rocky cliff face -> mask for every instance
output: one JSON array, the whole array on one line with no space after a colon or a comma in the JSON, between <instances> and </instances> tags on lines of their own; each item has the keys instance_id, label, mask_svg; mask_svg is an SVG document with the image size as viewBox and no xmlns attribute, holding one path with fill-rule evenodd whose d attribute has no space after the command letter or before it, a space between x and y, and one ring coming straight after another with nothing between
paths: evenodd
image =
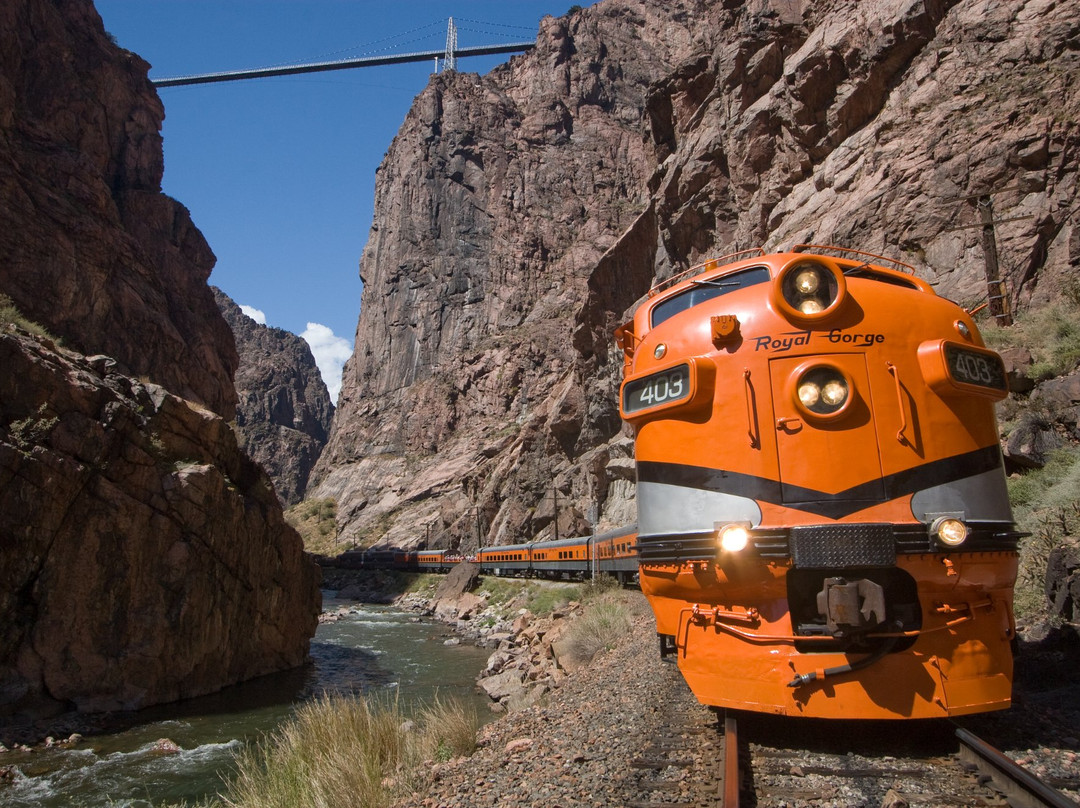
<instances>
[{"instance_id":1,"label":"rocky cliff face","mask_svg":"<svg viewBox=\"0 0 1080 808\"><path fill-rule=\"evenodd\" d=\"M269 478L238 447L229 425L218 415L155 386L116 372L116 362L103 355L86 358L7 326L0 337L0 531L0 713L33 714L73 705L84 711L127 709L209 693L225 685L304 663L318 612L318 570L303 557L299 536L285 524Z\"/></svg>"},{"instance_id":2,"label":"rocky cliff face","mask_svg":"<svg viewBox=\"0 0 1080 808\"><path fill-rule=\"evenodd\" d=\"M146 78L148 65L136 55L118 49L108 38L90 0L13 0L0 6L0 231L0 290L14 299L22 312L82 353L109 353L130 374L148 378L231 419L237 399L231 381L238 362L230 335L206 283L216 259L184 207L161 193L163 105Z\"/></svg>"},{"instance_id":3,"label":"rocky cliff face","mask_svg":"<svg viewBox=\"0 0 1080 808\"><path fill-rule=\"evenodd\" d=\"M544 19L535 50L484 77L440 74L417 99L378 174L375 220L362 261L364 288L354 356L348 365L332 436L316 470L317 495L337 497L343 540L469 545L562 535L633 520L631 453L615 407L621 359L612 346L611 331L653 282L715 255L741 248L815 241L890 254L912 264L948 297L971 304L986 297L982 255L974 201L989 193L994 211L1006 278L1024 305L1049 296L1056 280L1080 266L1080 231L1076 224L1080 97L1074 83L1080 49L1075 2L986 3L981 0L673 2L610 0L560 19Z\"/></svg>"},{"instance_id":4,"label":"rocky cliff face","mask_svg":"<svg viewBox=\"0 0 1080 808\"><path fill-rule=\"evenodd\" d=\"M283 504L292 505L303 499L309 475L327 440L334 408L309 346L303 339L287 331L262 325L250 318L224 292L212 287L217 304L233 333L240 361L235 380L238 401L236 424L241 445L268 473Z\"/></svg>"},{"instance_id":5,"label":"rocky cliff face","mask_svg":"<svg viewBox=\"0 0 1080 808\"><path fill-rule=\"evenodd\" d=\"M233 339L206 283L214 257L182 206L161 194L161 104L146 77L147 63L111 44L89 0L16 0L0 4L0 215L0 446L0 729L72 706L85 710L133 708L207 692L305 661L320 602L317 568L303 557L299 536L285 524L268 478L239 450L229 424L237 401L231 378L238 362ZM16 326L7 300L62 341L33 337Z\"/></svg>"}]
</instances>

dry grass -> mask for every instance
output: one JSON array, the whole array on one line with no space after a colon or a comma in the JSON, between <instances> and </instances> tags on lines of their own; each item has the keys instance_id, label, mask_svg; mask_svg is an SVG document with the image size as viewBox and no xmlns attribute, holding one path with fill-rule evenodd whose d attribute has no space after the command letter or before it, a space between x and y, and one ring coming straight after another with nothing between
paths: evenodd
<instances>
[{"instance_id":1,"label":"dry grass","mask_svg":"<svg viewBox=\"0 0 1080 808\"><path fill-rule=\"evenodd\" d=\"M0 326L12 324L34 335L58 342L58 340L39 324L24 317L19 311L10 297L0 293Z\"/></svg>"},{"instance_id":2,"label":"dry grass","mask_svg":"<svg viewBox=\"0 0 1080 808\"><path fill-rule=\"evenodd\" d=\"M411 719L395 702L375 702L362 698L329 695L300 707L294 718L257 745L240 754L237 761L238 771L217 804L234 808L296 808L307 805L322 808L379 808L417 792L428 782L433 762L471 753L475 748L478 719L474 711L455 701L438 699Z\"/></svg>"},{"instance_id":3,"label":"dry grass","mask_svg":"<svg viewBox=\"0 0 1080 808\"><path fill-rule=\"evenodd\" d=\"M336 503L335 499L312 499L303 501L285 511L285 517L288 522L301 536L305 550L311 553L331 556L336 555L343 549L337 545Z\"/></svg>"},{"instance_id":4,"label":"dry grass","mask_svg":"<svg viewBox=\"0 0 1080 808\"><path fill-rule=\"evenodd\" d=\"M572 623L567 634L568 650L572 656L582 662L588 662L601 651L608 650L631 629L631 610L620 593L615 592L608 595L602 595L591 599L584 611Z\"/></svg>"}]
</instances>

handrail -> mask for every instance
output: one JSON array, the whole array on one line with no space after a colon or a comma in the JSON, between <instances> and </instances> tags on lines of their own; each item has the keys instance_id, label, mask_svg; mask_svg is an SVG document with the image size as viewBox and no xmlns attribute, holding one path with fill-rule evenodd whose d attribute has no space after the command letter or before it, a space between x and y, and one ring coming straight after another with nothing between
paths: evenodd
<instances>
[{"instance_id":1,"label":"handrail","mask_svg":"<svg viewBox=\"0 0 1080 808\"><path fill-rule=\"evenodd\" d=\"M840 253L858 256L862 258L868 258L875 259L892 264L904 271L914 275L916 272L915 268L904 262L873 253L832 245L802 244L796 244L791 248L791 252L798 253L809 251L815 251L832 250Z\"/></svg>"},{"instance_id":2,"label":"handrail","mask_svg":"<svg viewBox=\"0 0 1080 808\"><path fill-rule=\"evenodd\" d=\"M744 388L744 395L746 400L748 433L751 448L760 448L760 438L755 432L756 420L756 411L753 405L754 393L753 387L751 381L751 372L749 368L745 368L743 372Z\"/></svg>"},{"instance_id":3,"label":"handrail","mask_svg":"<svg viewBox=\"0 0 1080 808\"><path fill-rule=\"evenodd\" d=\"M905 434L908 425L904 403L902 387L897 368L892 362L886 362L886 366L889 373L894 377L899 410L900 414L901 425L896 437L901 444L907 444L908 440Z\"/></svg>"},{"instance_id":4,"label":"handrail","mask_svg":"<svg viewBox=\"0 0 1080 808\"><path fill-rule=\"evenodd\" d=\"M683 271L654 285L648 292L648 297L652 298L664 290L690 277L722 267L726 263L732 263L741 256L754 254L760 256L767 255L763 248L750 248L712 259Z\"/></svg>"}]
</instances>

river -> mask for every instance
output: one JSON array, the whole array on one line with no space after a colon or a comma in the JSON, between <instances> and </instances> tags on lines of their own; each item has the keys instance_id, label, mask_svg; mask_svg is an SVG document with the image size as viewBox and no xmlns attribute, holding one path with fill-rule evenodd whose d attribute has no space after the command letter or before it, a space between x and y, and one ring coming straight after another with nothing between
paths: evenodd
<instances>
[{"instance_id":1,"label":"river","mask_svg":"<svg viewBox=\"0 0 1080 808\"><path fill-rule=\"evenodd\" d=\"M190 802L218 793L239 748L270 731L290 716L295 705L322 692L359 692L396 697L405 705L429 701L437 694L475 702L482 721L489 715L484 698L475 694L475 679L491 652L468 644L444 645L449 636L446 627L385 606L360 605L333 600L324 593L324 609L329 611L345 604L353 609L342 620L320 624L311 645L312 664L298 670L254 680L208 697L142 711L129 718L128 727L110 734L89 736L71 750L43 749L28 753L0 754L0 765L15 765L19 772L12 784L0 783L0 805L4 808L149 808L186 800ZM181 748L177 753L162 753L156 744L166 738Z\"/></svg>"}]
</instances>

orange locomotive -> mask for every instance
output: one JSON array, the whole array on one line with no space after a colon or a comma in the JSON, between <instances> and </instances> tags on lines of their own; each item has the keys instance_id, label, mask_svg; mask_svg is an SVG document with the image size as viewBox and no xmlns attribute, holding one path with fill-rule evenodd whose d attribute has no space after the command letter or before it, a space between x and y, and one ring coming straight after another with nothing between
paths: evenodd
<instances>
[{"instance_id":1,"label":"orange locomotive","mask_svg":"<svg viewBox=\"0 0 1080 808\"><path fill-rule=\"evenodd\" d=\"M1017 569L1016 532L1009 507L992 403L1008 395L1003 362L984 345L968 312L938 296L906 266L855 251L800 245L787 254L743 253L708 263L657 286L616 335L626 357L619 409L636 430L639 581L655 612L662 652L676 653L680 669L697 698L706 705L787 715L832 718L928 718L1006 708L1010 702L1014 629L1012 591Z\"/></svg>"}]
</instances>

